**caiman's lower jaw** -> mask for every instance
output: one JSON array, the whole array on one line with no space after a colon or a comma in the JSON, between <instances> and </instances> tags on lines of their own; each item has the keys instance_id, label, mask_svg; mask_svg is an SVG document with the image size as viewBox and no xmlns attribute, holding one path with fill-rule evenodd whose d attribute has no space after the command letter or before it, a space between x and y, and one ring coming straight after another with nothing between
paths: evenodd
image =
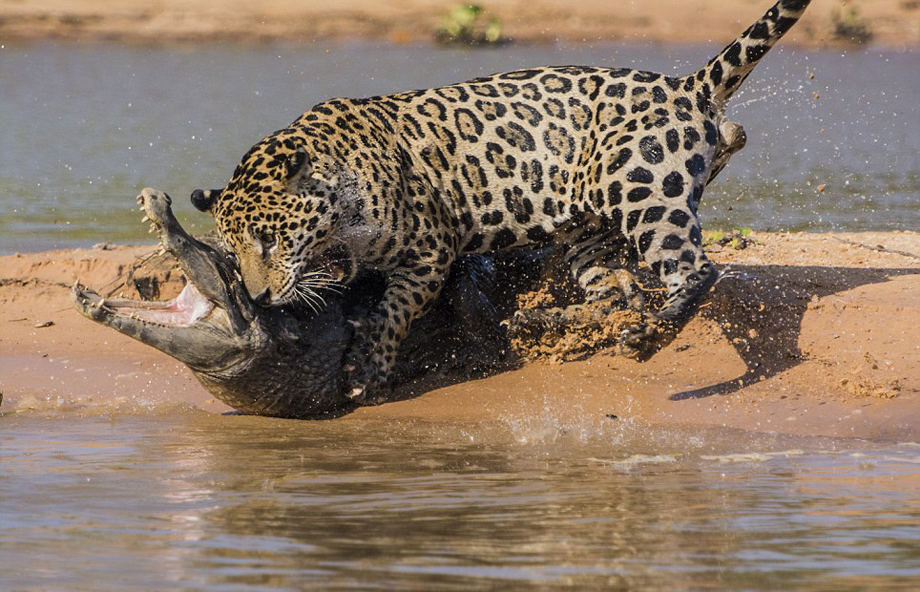
<instances>
[{"instance_id":1,"label":"caiman's lower jaw","mask_svg":"<svg viewBox=\"0 0 920 592\"><path fill-rule=\"evenodd\" d=\"M74 296L78 305L88 313L97 312L101 316L116 316L127 317L144 323L169 327L190 327L207 317L216 306L202 294L191 282L187 282L186 286L177 297L169 301L140 301L122 298L104 299L95 292L79 285L74 286Z\"/></svg>"}]
</instances>

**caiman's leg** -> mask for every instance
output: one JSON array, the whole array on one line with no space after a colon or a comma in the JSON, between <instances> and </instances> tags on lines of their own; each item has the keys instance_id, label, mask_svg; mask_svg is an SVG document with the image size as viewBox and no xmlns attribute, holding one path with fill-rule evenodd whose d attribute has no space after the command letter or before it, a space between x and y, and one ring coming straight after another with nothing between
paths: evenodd
<instances>
[{"instance_id":1,"label":"caiman's leg","mask_svg":"<svg viewBox=\"0 0 920 592\"><path fill-rule=\"evenodd\" d=\"M434 369L449 371L455 369L473 370L494 367L504 360L508 344L499 314L492 302L497 290L495 262L489 255L465 255L454 263L436 304L429 313L415 321L406 341L401 345L398 360L398 377L403 380L430 372Z\"/></svg>"}]
</instances>

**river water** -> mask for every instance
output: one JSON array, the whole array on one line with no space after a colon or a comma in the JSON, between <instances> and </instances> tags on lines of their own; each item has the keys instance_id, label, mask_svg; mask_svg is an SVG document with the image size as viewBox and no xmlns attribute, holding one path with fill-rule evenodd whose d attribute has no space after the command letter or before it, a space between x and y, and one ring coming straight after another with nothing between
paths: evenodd
<instances>
[{"instance_id":1,"label":"river water","mask_svg":"<svg viewBox=\"0 0 920 592\"><path fill-rule=\"evenodd\" d=\"M704 64L717 47L644 45L524 46L491 51L435 50L427 46L360 45L291 47L285 46L244 47L220 46L162 48L97 45L78 46L52 43L1 48L0 56L0 253L145 240L132 199L143 186L155 186L183 199L179 210L193 230L209 228L208 220L193 211L185 198L193 188L224 186L241 155L257 140L289 123L315 103L337 96L359 97L451 83L488 73L541 64L575 64L638 67L673 74L689 73ZM744 125L750 141L706 194L701 211L705 228L748 227L765 230L864 230L915 229L920 227L920 54L873 49L856 52L787 50L779 46L764 60L733 101L729 116Z\"/></svg>"},{"instance_id":2,"label":"river water","mask_svg":"<svg viewBox=\"0 0 920 592\"><path fill-rule=\"evenodd\" d=\"M264 590L339 589L459 590L575 587L579 589L640 588L659 589L914 589L920 575L920 446L763 435L729 430L656 428L613 421L608 425L565 425L510 419L469 427L418 421L346 421L304 422L210 415L202 411L173 409L50 418L26 413L2 418L0 437L0 570L4 590Z\"/></svg>"},{"instance_id":3,"label":"river water","mask_svg":"<svg viewBox=\"0 0 920 592\"><path fill-rule=\"evenodd\" d=\"M915 589L920 577L920 444L790 437L717 429L649 427L615 420L574 425L514 415L479 424L353 419L307 422L216 415L171 404L122 406L0 414L0 590L166 590L435 589L606 588ZM147 184L183 197L196 187L221 187L246 148L317 102L335 96L363 96L445 83L533 64L611 64L683 74L701 65L717 47L653 46L511 47L494 52L369 45L153 48L49 43L0 48L0 253L150 239L142 231L132 197ZM920 228L920 60L916 54L874 49L857 52L776 49L752 76L729 114L746 127L750 141L705 197L701 211L706 228L891 230ZM202 232L211 226L181 198L175 206L185 227Z\"/></svg>"}]
</instances>

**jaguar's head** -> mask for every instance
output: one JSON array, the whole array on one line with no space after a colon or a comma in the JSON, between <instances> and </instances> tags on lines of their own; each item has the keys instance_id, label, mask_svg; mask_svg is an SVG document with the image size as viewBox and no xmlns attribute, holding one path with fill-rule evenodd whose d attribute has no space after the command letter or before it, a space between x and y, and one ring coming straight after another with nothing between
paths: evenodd
<instances>
[{"instance_id":1,"label":"jaguar's head","mask_svg":"<svg viewBox=\"0 0 920 592\"><path fill-rule=\"evenodd\" d=\"M352 279L355 273L355 262L351 249L337 231L348 212L346 203L354 198L356 183L343 167L326 156L311 155L301 142L283 130L259 142L244 156L226 187L218 190L196 190L191 196L196 208L213 214L221 238L237 257L246 289L255 301L264 305L277 305L300 300L315 308L323 303L322 291L336 288Z\"/></svg>"}]
</instances>

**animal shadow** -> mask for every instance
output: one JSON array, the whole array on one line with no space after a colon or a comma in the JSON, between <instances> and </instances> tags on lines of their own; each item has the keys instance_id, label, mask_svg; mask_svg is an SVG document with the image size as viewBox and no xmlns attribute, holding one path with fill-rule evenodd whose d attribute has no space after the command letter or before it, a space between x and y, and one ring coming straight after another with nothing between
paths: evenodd
<instances>
[{"instance_id":1,"label":"animal shadow","mask_svg":"<svg viewBox=\"0 0 920 592\"><path fill-rule=\"evenodd\" d=\"M716 322L745 363L747 370L742 376L716 384L671 395L670 400L698 399L716 395L730 395L747 386L765 380L800 364L804 357L798 345L804 315L811 301L866 285L885 282L895 277L920 273L920 268L868 268L765 265L737 265L715 288L706 307L699 314Z\"/></svg>"},{"instance_id":2,"label":"animal shadow","mask_svg":"<svg viewBox=\"0 0 920 592\"><path fill-rule=\"evenodd\" d=\"M803 317L812 301L862 286L886 282L895 277L920 273L920 268L867 268L767 265L733 265L731 270L717 285L699 314L715 322L742 359L747 369L741 376L709 386L674 394L669 399L677 401L733 394L745 387L766 380L803 362L805 357L799 346ZM426 337L419 349L430 350L426 355L414 351L411 357L429 370L402 381L388 400L392 402L414 398L433 390L472 380L482 379L521 367L525 362L508 347L507 341L500 339L485 340L456 334L456 327L465 324L455 322L441 325L429 324L422 331ZM504 284L510 293L496 299L498 303L512 302L515 294L525 290L510 280ZM526 289L534 288L534 278L527 278ZM511 306L499 312L505 317L511 312ZM427 355L431 356L430 362L424 360Z\"/></svg>"}]
</instances>

